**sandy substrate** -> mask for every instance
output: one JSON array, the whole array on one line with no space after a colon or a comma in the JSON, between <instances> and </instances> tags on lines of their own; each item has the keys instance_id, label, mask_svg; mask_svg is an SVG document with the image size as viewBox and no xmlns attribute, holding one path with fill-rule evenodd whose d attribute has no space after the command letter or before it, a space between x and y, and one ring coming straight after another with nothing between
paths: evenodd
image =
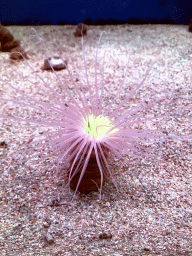
<instances>
[{"instance_id":1,"label":"sandy substrate","mask_svg":"<svg viewBox=\"0 0 192 256\"><path fill-rule=\"evenodd\" d=\"M54 179L55 167L51 167L48 161L43 161L35 164L27 158L34 149L29 147L22 151L24 138L34 132L34 128L28 127L7 121L0 121L0 233L0 254L8 256L41 255L93 256L104 255L117 256L134 255L192 255L192 146L191 142L168 141L155 147L153 154L146 158L128 157L119 160L115 158L112 166L115 178L120 191L117 192L111 181L104 186L101 201L97 192L93 192L87 195L76 195L72 202L72 194L62 187L62 179ZM159 129L178 136L184 136L191 134L192 120L191 110L192 88L192 75L191 71L192 55L192 33L188 33L188 26L158 25L123 25L121 26L89 26L87 34L84 38L85 52L90 81L94 83L94 67L96 43L102 31L108 32L103 35L98 57L102 60L103 52L107 49L104 66L106 87L110 95L115 93L126 69L128 55L132 50L126 82L123 87L123 92L142 81L151 61L156 61L142 88L129 103L134 104L144 98L152 104L145 114L168 115L157 123ZM45 39L50 41L67 62L74 78L78 77L74 70L76 69L81 79L86 83L82 55L81 38L74 38L75 26L44 26L35 28L38 34ZM21 41L23 47L28 53L29 58L28 62L40 76L47 81L62 94L59 84L52 72L47 72L40 69L45 58L45 53L35 38L28 35L34 34L30 27L8 27L15 38ZM36 75L25 62L10 63L9 54L0 52L0 76L29 94L32 90L38 98L39 91L34 90L33 85L23 79L10 68L13 67L35 83L39 81ZM0 96L6 98L15 97L12 89L0 80ZM74 88L69 79L66 70L57 73L74 94ZM13 107L10 103L5 107L3 100L0 104L0 113L8 114L12 113ZM48 56L58 55L48 46L46 50ZM98 69L102 68L102 61L98 65ZM16 108L15 113L21 110Z\"/></svg>"}]
</instances>

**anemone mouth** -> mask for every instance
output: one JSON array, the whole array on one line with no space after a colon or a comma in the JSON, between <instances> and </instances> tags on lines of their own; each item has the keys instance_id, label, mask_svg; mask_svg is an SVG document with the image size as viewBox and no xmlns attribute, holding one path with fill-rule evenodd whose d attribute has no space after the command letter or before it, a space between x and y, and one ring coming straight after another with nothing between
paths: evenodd
<instances>
[{"instance_id":1,"label":"anemone mouth","mask_svg":"<svg viewBox=\"0 0 192 256\"><path fill-rule=\"evenodd\" d=\"M108 137L112 135L114 135L114 133L118 132L119 129L118 128L114 128L114 126L112 122L108 117L100 115L96 116L95 116L92 114L91 114L87 116L89 117L83 119L83 125L85 132L89 135L93 137L97 140L101 139L104 137Z\"/></svg>"}]
</instances>

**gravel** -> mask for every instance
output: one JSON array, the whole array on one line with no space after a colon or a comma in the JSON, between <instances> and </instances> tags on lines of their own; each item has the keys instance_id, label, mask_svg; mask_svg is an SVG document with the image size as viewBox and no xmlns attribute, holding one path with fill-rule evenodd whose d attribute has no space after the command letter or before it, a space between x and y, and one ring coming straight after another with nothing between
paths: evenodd
<instances>
[{"instance_id":1,"label":"gravel","mask_svg":"<svg viewBox=\"0 0 192 256\"><path fill-rule=\"evenodd\" d=\"M165 256L192 255L192 144L188 141L181 141L177 138L191 134L192 121L191 110L192 87L191 83L192 33L188 32L188 26L180 25L152 25L88 26L87 34L84 38L85 53L90 77L90 82L94 82L94 56L96 43L102 31L106 31L102 39L101 48L98 56L101 60L106 46L107 50L104 66L105 72L106 90L113 94L118 86L126 68L127 55L132 50L127 80L123 88L124 94L132 86L142 80L151 61L155 61L154 66L141 89L135 98L131 99L131 105L145 98L153 105L148 111L160 115L168 114L168 119L161 119L157 124L159 128L177 136L175 140L168 140L154 147L151 155L141 158L126 156L122 159L116 159L112 165L119 192L110 181L104 186L101 201L98 192L92 192L87 195L77 194L72 201L73 194L64 187L62 180L54 176L56 168L44 160L35 163L29 156L35 150L23 144L29 134L35 131L33 127L8 121L0 121L0 222L0 247L1 255L11 256L38 255L96 256L101 255L119 256L132 255L161 255ZM76 26L40 26L35 28L38 34L47 40L51 41L60 54L66 59L73 76L77 77L74 68L78 71L80 78L85 80L84 65L82 59L81 38L74 37ZM46 57L44 52L30 35L31 27L14 26L9 28L15 39L21 40L22 46L28 53L30 63L38 73L42 77L60 90L54 74L40 69ZM0 53L1 77L22 88L25 92L30 93L31 88L28 82L24 82L18 74L12 71L8 53ZM35 82L39 82L38 78L25 62L13 62L12 66ZM1 97L13 97L13 91L4 83L0 79L0 91ZM70 88L73 94L74 89L66 75L66 69L57 73ZM1 101L0 108L7 114L12 111L12 104L5 105ZM55 56L49 47L46 50L48 56ZM102 60L97 67L102 68ZM165 100L157 101L165 96Z\"/></svg>"}]
</instances>

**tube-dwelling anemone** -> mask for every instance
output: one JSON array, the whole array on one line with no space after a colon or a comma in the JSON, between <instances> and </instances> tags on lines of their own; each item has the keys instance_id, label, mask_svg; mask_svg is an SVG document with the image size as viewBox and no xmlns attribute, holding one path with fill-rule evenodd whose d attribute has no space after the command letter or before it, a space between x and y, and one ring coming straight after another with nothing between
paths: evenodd
<instances>
[{"instance_id":1,"label":"tube-dwelling anemone","mask_svg":"<svg viewBox=\"0 0 192 256\"><path fill-rule=\"evenodd\" d=\"M108 163L109 152L113 150L110 150L110 142L115 141L115 133L117 133L118 129L114 129L114 126L110 120L106 117L100 115L94 116L93 114L89 114L81 120L81 125L79 128L79 134L81 134L79 137L80 141L78 143L75 139L75 149L72 149L70 155L71 157L69 175L69 182L71 187L76 190L77 189L82 192L87 192L89 191L101 189L106 177L108 176L107 173L110 173Z\"/></svg>"},{"instance_id":2,"label":"tube-dwelling anemone","mask_svg":"<svg viewBox=\"0 0 192 256\"><path fill-rule=\"evenodd\" d=\"M49 154L49 159L53 156L58 156L57 161L58 172L66 170L68 173L68 184L74 191L87 192L94 190L102 191L102 187L107 178L111 179L116 184L110 166L109 160L113 155L120 157L124 154L133 155L139 151L140 143L161 141L165 136L156 129L133 129L137 124L156 119L155 117L142 117L141 112L147 105L143 102L135 106L124 107L129 101L138 91L143 84L149 73L152 66L151 64L139 85L133 87L123 99L120 97L127 73L127 67L124 77L118 86L116 91L107 104L105 100L106 94L104 80L104 54L102 67L101 82L97 81L97 58L99 46L96 48L95 65L95 78L94 87L89 81L84 51L83 49L83 57L86 81L86 86L80 82L77 84L72 73L66 65L66 68L75 92L75 98L68 85L64 84L59 76L52 67L53 72L60 84L60 87L69 100L66 101L64 97L40 76L29 63L31 62L24 59L26 64L43 83L44 87L34 82L26 76L25 77L15 70L26 81L31 84L36 91L40 92L45 101L37 96L32 96L21 89L11 84L11 82L5 79L0 79L16 94L15 98L1 98L5 105L2 109L6 108L6 103L10 102L25 110L28 109L34 113L30 118L15 112L11 115L0 115L1 118L14 121L32 123L41 127L48 127L48 131L40 134L31 136L29 142L36 150L38 156L45 152ZM49 44L36 34L41 43ZM49 58L45 52L45 58ZM58 55L60 54L54 48ZM82 45L84 50L82 37ZM100 45L101 36L99 42Z\"/></svg>"}]
</instances>

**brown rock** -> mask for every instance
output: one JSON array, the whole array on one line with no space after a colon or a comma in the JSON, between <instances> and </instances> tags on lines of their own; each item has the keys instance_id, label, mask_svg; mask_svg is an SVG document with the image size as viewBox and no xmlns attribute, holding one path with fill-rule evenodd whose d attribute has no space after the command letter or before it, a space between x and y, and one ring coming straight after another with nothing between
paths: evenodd
<instances>
[{"instance_id":1,"label":"brown rock","mask_svg":"<svg viewBox=\"0 0 192 256\"><path fill-rule=\"evenodd\" d=\"M192 18L189 23L189 32L192 32Z\"/></svg>"},{"instance_id":2,"label":"brown rock","mask_svg":"<svg viewBox=\"0 0 192 256\"><path fill-rule=\"evenodd\" d=\"M7 28L0 23L0 39L1 47L1 51L5 52L10 51L14 48L19 46L20 44L20 42L16 40L14 40L14 38L12 34L11 34Z\"/></svg>"},{"instance_id":3,"label":"brown rock","mask_svg":"<svg viewBox=\"0 0 192 256\"><path fill-rule=\"evenodd\" d=\"M87 34L87 25L83 23L79 23L76 29L76 32L74 33L75 37L81 37L83 34L83 36Z\"/></svg>"}]
</instances>

